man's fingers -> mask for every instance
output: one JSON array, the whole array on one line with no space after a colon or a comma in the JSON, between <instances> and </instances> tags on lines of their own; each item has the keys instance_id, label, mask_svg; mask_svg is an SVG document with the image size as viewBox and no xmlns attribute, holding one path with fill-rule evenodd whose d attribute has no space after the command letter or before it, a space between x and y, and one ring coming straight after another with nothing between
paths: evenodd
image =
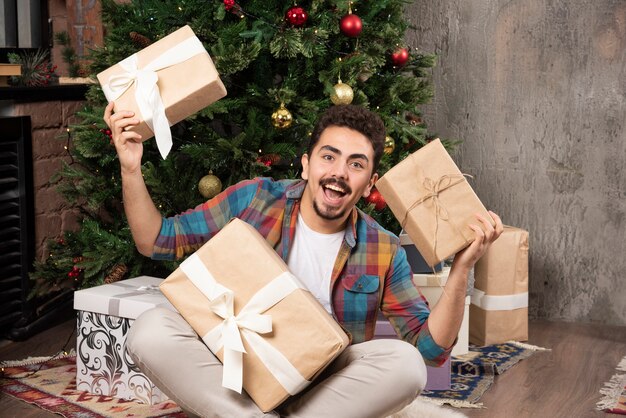
<instances>
[{"instance_id":1,"label":"man's fingers","mask_svg":"<svg viewBox=\"0 0 626 418\"><path fill-rule=\"evenodd\" d=\"M142 139L141 135L133 131L123 131L118 137L120 141L121 144L124 144L129 141L141 143Z\"/></svg>"},{"instance_id":2,"label":"man's fingers","mask_svg":"<svg viewBox=\"0 0 626 418\"><path fill-rule=\"evenodd\" d=\"M504 227L501 218L495 213L491 211L488 211L495 223L495 231L498 237L503 231Z\"/></svg>"},{"instance_id":3,"label":"man's fingers","mask_svg":"<svg viewBox=\"0 0 626 418\"><path fill-rule=\"evenodd\" d=\"M111 128L110 122L110 118L111 118L114 106L114 102L110 102L105 108L103 119L109 128Z\"/></svg>"}]
</instances>

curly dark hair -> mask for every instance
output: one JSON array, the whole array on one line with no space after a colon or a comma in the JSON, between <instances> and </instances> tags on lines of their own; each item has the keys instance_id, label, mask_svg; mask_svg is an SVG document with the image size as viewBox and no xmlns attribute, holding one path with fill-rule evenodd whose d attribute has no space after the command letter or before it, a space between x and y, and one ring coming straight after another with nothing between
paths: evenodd
<instances>
[{"instance_id":1,"label":"curly dark hair","mask_svg":"<svg viewBox=\"0 0 626 418\"><path fill-rule=\"evenodd\" d=\"M355 105L337 105L327 109L318 119L311 135L307 153L310 155L325 129L330 126L346 127L359 132L369 139L374 149L374 161L372 175L376 172L383 153L386 134L384 124L379 115L363 107Z\"/></svg>"}]
</instances>

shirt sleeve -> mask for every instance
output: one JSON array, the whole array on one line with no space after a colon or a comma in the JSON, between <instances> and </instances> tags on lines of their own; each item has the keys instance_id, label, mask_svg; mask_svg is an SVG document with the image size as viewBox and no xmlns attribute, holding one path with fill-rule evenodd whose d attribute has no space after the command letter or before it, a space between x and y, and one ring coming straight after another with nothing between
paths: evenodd
<instances>
[{"instance_id":1,"label":"shirt sleeve","mask_svg":"<svg viewBox=\"0 0 626 418\"><path fill-rule=\"evenodd\" d=\"M261 179L254 179L241 182L226 189L215 197L193 209L169 218L163 218L160 232L153 248L152 258L158 260L167 260L180 259L186 254L194 252L226 225L233 217L237 217L246 210L252 201L261 185Z\"/></svg>"},{"instance_id":2,"label":"shirt sleeve","mask_svg":"<svg viewBox=\"0 0 626 418\"><path fill-rule=\"evenodd\" d=\"M434 365L442 365L450 355L456 341L449 347L439 346L432 337L429 330L428 321L430 310L428 303L417 287L413 284L411 271L406 256L406 252L402 247L398 246L385 282L385 286L381 306L382 311L396 331L399 337L417 347L427 364Z\"/></svg>"}]
</instances>

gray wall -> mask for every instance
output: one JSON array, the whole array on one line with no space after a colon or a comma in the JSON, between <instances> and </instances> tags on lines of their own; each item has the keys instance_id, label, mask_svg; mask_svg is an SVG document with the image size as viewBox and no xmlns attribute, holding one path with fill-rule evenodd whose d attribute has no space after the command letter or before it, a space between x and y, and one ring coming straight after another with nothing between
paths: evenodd
<instances>
[{"instance_id":1,"label":"gray wall","mask_svg":"<svg viewBox=\"0 0 626 418\"><path fill-rule=\"evenodd\" d=\"M430 131L442 137L463 140L454 157L462 171L474 175L473 186L487 207L499 213L506 224L521 227L530 231L530 317L626 325L626 0L417 0L405 10L416 28L408 34L407 41L410 46L438 54L438 65L433 71L436 100L424 110Z\"/></svg>"}]
</instances>

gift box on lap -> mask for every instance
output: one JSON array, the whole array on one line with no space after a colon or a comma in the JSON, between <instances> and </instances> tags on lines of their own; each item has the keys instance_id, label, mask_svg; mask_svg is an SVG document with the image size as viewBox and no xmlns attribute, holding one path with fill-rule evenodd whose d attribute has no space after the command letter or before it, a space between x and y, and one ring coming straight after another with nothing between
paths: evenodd
<instances>
[{"instance_id":1,"label":"gift box on lap","mask_svg":"<svg viewBox=\"0 0 626 418\"><path fill-rule=\"evenodd\" d=\"M288 397L300 391L348 346L350 340L343 330L308 291L302 289L296 278L290 274L285 263L253 227L238 219L233 219L230 223L186 260L161 285L161 290L224 365L223 386L239 391L242 386L263 412L273 410Z\"/></svg>"},{"instance_id":2,"label":"gift box on lap","mask_svg":"<svg viewBox=\"0 0 626 418\"><path fill-rule=\"evenodd\" d=\"M74 294L74 308L77 312L77 375L76 386L77 390L96 394L137 401L152 405L169 399L138 368L125 351L125 342L127 334L135 319L143 312L157 306L175 310L158 288L163 279L145 276L77 291Z\"/></svg>"},{"instance_id":3,"label":"gift box on lap","mask_svg":"<svg viewBox=\"0 0 626 418\"><path fill-rule=\"evenodd\" d=\"M115 101L115 110L132 110L141 121L138 126L130 128L141 134L143 141L155 135L161 154L165 158L171 147L171 135L169 127L213 103L226 95L226 90L219 76L211 58L189 26L184 26L133 55L98 74L97 77L109 102Z\"/></svg>"},{"instance_id":4,"label":"gift box on lap","mask_svg":"<svg viewBox=\"0 0 626 418\"><path fill-rule=\"evenodd\" d=\"M409 156L391 169L377 181L376 186L383 196L390 208L429 266L434 266L469 245L474 240L474 232L467 225L478 223L474 213L479 213L487 219L492 219L460 171L438 139L431 142Z\"/></svg>"},{"instance_id":5,"label":"gift box on lap","mask_svg":"<svg viewBox=\"0 0 626 418\"><path fill-rule=\"evenodd\" d=\"M528 339L528 255L529 247L527 231L515 227L505 226L502 234L490 247L482 258L475 265L475 283L470 310L470 342L481 346L501 343L511 340L523 341Z\"/></svg>"}]
</instances>

